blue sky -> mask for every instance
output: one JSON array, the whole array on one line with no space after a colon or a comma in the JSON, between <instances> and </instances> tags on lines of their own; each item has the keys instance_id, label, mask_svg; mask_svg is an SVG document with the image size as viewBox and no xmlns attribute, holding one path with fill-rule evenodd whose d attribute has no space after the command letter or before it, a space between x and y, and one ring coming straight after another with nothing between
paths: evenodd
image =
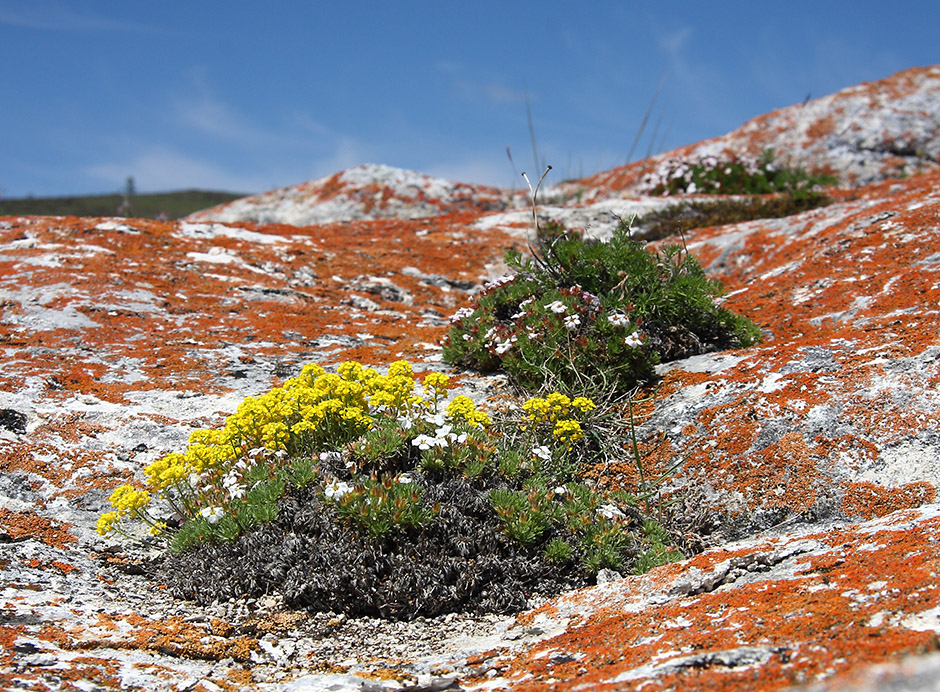
<instances>
[{"instance_id":1,"label":"blue sky","mask_svg":"<svg viewBox=\"0 0 940 692\"><path fill-rule=\"evenodd\" d=\"M189 188L258 192L323 176L363 162L384 163L457 180L507 186L522 185L505 154L509 145L518 171L535 169L528 110L540 160L553 164L552 183L624 164L651 104L652 111L632 159L722 134L763 113L911 67L940 63L940 3L931 1L695 2L540 2L518 1L412 2L183 0L0 0L0 190L5 198L115 192L133 175L139 193Z\"/></svg>"}]
</instances>

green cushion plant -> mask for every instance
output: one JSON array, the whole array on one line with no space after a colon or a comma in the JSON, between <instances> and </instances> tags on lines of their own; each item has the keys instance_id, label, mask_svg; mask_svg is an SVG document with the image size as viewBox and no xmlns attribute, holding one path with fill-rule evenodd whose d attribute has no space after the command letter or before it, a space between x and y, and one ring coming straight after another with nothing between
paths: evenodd
<instances>
[{"instance_id":1,"label":"green cushion plant","mask_svg":"<svg viewBox=\"0 0 940 692\"><path fill-rule=\"evenodd\" d=\"M646 174L641 182L641 191L653 195L698 194L749 195L776 193L785 193L797 197L813 195L819 188L833 185L837 182L835 177L822 173L811 174L801 167L791 167L777 163L773 149L765 149L757 159L744 156L739 156L723 159L710 155L691 160L676 158L667 159L659 163L656 169Z\"/></svg>"},{"instance_id":2,"label":"green cushion plant","mask_svg":"<svg viewBox=\"0 0 940 692\"><path fill-rule=\"evenodd\" d=\"M657 363L710 351L751 345L759 339L759 330L753 323L721 306L722 285L706 276L698 262L681 246L670 246L656 252L632 236L629 222L623 222L608 242L588 241L552 222L538 226L537 245L531 258L511 250L504 260L515 273L488 283L470 305L455 312L442 352L446 362L486 371L504 370L523 388L533 391L546 386L571 391L603 390L625 392L653 380Z\"/></svg>"}]
</instances>

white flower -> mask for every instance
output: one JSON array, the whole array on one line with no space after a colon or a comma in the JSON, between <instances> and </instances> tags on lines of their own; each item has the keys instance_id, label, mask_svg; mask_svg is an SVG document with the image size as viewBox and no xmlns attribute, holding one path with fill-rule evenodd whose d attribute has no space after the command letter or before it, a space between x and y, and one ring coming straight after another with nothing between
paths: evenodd
<instances>
[{"instance_id":1,"label":"white flower","mask_svg":"<svg viewBox=\"0 0 940 692\"><path fill-rule=\"evenodd\" d=\"M468 307L464 307L457 310L450 318L450 323L455 323L460 321L467 317L471 316L474 311Z\"/></svg>"},{"instance_id":2,"label":"white flower","mask_svg":"<svg viewBox=\"0 0 940 692\"><path fill-rule=\"evenodd\" d=\"M691 182L687 187L686 192L690 194L694 194L697 190L697 186L695 182Z\"/></svg>"},{"instance_id":3,"label":"white flower","mask_svg":"<svg viewBox=\"0 0 940 692\"><path fill-rule=\"evenodd\" d=\"M599 506L595 513L608 519L621 518L625 516L621 510L612 504L607 504Z\"/></svg>"},{"instance_id":4,"label":"white flower","mask_svg":"<svg viewBox=\"0 0 940 692\"><path fill-rule=\"evenodd\" d=\"M434 414L425 416L423 420L427 423L434 426L442 426L445 422L445 413L436 413Z\"/></svg>"},{"instance_id":5,"label":"white flower","mask_svg":"<svg viewBox=\"0 0 940 692\"><path fill-rule=\"evenodd\" d=\"M490 290L506 284L511 282L515 279L515 275L505 275L496 278L484 284L484 290Z\"/></svg>"},{"instance_id":6,"label":"white flower","mask_svg":"<svg viewBox=\"0 0 940 692\"><path fill-rule=\"evenodd\" d=\"M235 470L233 470L226 475L222 480L222 484L224 488L229 494L232 500L236 500L242 497L246 491L246 487L241 484L239 476Z\"/></svg>"},{"instance_id":7,"label":"white flower","mask_svg":"<svg viewBox=\"0 0 940 692\"><path fill-rule=\"evenodd\" d=\"M531 453L535 456L544 460L549 460L551 457L551 452L549 448L545 445L541 445L533 448Z\"/></svg>"},{"instance_id":8,"label":"white flower","mask_svg":"<svg viewBox=\"0 0 940 692\"><path fill-rule=\"evenodd\" d=\"M412 441L412 445L418 447L422 450L427 450L440 445L440 440L422 434L415 437Z\"/></svg>"},{"instance_id":9,"label":"white flower","mask_svg":"<svg viewBox=\"0 0 940 692\"><path fill-rule=\"evenodd\" d=\"M534 298L529 298L519 304L518 308L518 312L511 316L511 319L517 319L523 317L527 314L526 306L533 302Z\"/></svg>"},{"instance_id":10,"label":"white flower","mask_svg":"<svg viewBox=\"0 0 940 692\"><path fill-rule=\"evenodd\" d=\"M501 342L497 340L495 348L495 352L500 355L505 353L510 350L513 344L517 339L514 335L512 338L505 341Z\"/></svg>"},{"instance_id":11,"label":"white flower","mask_svg":"<svg viewBox=\"0 0 940 692\"><path fill-rule=\"evenodd\" d=\"M462 335L462 339L465 341L470 341L472 338L470 334L465 333Z\"/></svg>"},{"instance_id":12,"label":"white flower","mask_svg":"<svg viewBox=\"0 0 940 692\"><path fill-rule=\"evenodd\" d=\"M637 348L642 345L642 340L637 332L633 332L624 339L624 344L631 348Z\"/></svg>"},{"instance_id":13,"label":"white flower","mask_svg":"<svg viewBox=\"0 0 940 692\"><path fill-rule=\"evenodd\" d=\"M570 331L576 330L581 323L580 317L576 315L567 315L564 320L564 327Z\"/></svg>"},{"instance_id":14,"label":"white flower","mask_svg":"<svg viewBox=\"0 0 940 692\"><path fill-rule=\"evenodd\" d=\"M201 510L200 513L210 524L216 524L224 516L224 510L220 507L208 507Z\"/></svg>"},{"instance_id":15,"label":"white flower","mask_svg":"<svg viewBox=\"0 0 940 692\"><path fill-rule=\"evenodd\" d=\"M566 313L567 309L566 305L561 301L557 300L545 306L548 309L557 314Z\"/></svg>"},{"instance_id":16,"label":"white flower","mask_svg":"<svg viewBox=\"0 0 940 692\"><path fill-rule=\"evenodd\" d=\"M553 489L554 493L558 495L564 495L567 493L567 489L563 486L558 486Z\"/></svg>"},{"instance_id":17,"label":"white flower","mask_svg":"<svg viewBox=\"0 0 940 692\"><path fill-rule=\"evenodd\" d=\"M327 451L319 453L319 457L320 461L327 462L334 462L342 460L342 454L338 452L334 451Z\"/></svg>"},{"instance_id":18,"label":"white flower","mask_svg":"<svg viewBox=\"0 0 940 692\"><path fill-rule=\"evenodd\" d=\"M343 496L352 491L352 487L344 482L334 479L332 482L325 486L324 491L324 495L329 499L339 499Z\"/></svg>"},{"instance_id":19,"label":"white flower","mask_svg":"<svg viewBox=\"0 0 940 692\"><path fill-rule=\"evenodd\" d=\"M608 314L607 318L610 324L615 327L626 327L629 323L629 319L624 313L618 312Z\"/></svg>"},{"instance_id":20,"label":"white flower","mask_svg":"<svg viewBox=\"0 0 940 692\"><path fill-rule=\"evenodd\" d=\"M450 434L452 429L452 425L446 424L436 429L435 434L435 438L444 438Z\"/></svg>"},{"instance_id":21,"label":"white flower","mask_svg":"<svg viewBox=\"0 0 940 692\"><path fill-rule=\"evenodd\" d=\"M406 484L413 483L413 479L409 475L405 474L400 474L397 478L397 482L401 484Z\"/></svg>"}]
</instances>

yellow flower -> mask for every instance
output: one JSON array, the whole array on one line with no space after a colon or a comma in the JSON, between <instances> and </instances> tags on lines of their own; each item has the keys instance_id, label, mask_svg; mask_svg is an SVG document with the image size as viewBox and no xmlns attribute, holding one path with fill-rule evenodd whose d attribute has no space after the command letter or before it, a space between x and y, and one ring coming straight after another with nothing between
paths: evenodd
<instances>
[{"instance_id":1,"label":"yellow flower","mask_svg":"<svg viewBox=\"0 0 940 692\"><path fill-rule=\"evenodd\" d=\"M109 499L110 504L118 510L117 514L119 516L142 509L149 503L150 497L149 493L136 489L130 485L122 485L115 489Z\"/></svg>"},{"instance_id":2,"label":"yellow flower","mask_svg":"<svg viewBox=\"0 0 940 692\"><path fill-rule=\"evenodd\" d=\"M552 392L546 396L546 401L551 411L551 416L552 420L557 420L567 415L571 405L571 400L566 395L556 392Z\"/></svg>"},{"instance_id":3,"label":"yellow flower","mask_svg":"<svg viewBox=\"0 0 940 692\"><path fill-rule=\"evenodd\" d=\"M346 380L351 381L357 381L363 368L361 364L355 361L346 361L337 368L338 373Z\"/></svg>"},{"instance_id":4,"label":"yellow flower","mask_svg":"<svg viewBox=\"0 0 940 692\"><path fill-rule=\"evenodd\" d=\"M592 400L585 397L577 397L571 402L571 406L578 409L583 413L596 409L596 404Z\"/></svg>"},{"instance_id":5,"label":"yellow flower","mask_svg":"<svg viewBox=\"0 0 940 692\"><path fill-rule=\"evenodd\" d=\"M143 471L148 478L148 485L156 490L162 490L176 483L187 479L191 472L186 457L179 453L171 453L148 465Z\"/></svg>"},{"instance_id":6,"label":"yellow flower","mask_svg":"<svg viewBox=\"0 0 940 692\"><path fill-rule=\"evenodd\" d=\"M163 521L159 521L150 527L149 532L151 535L156 536L166 531L168 525Z\"/></svg>"},{"instance_id":7,"label":"yellow flower","mask_svg":"<svg viewBox=\"0 0 940 692\"><path fill-rule=\"evenodd\" d=\"M113 511L107 512L101 515L98 520L96 526L96 531L99 535L103 536L110 532L114 529L114 525L118 519L118 513Z\"/></svg>"},{"instance_id":8,"label":"yellow flower","mask_svg":"<svg viewBox=\"0 0 940 692\"><path fill-rule=\"evenodd\" d=\"M434 372L430 372L424 379L423 384L427 392L432 393L434 397L445 396L450 382L450 377L444 373Z\"/></svg>"},{"instance_id":9,"label":"yellow flower","mask_svg":"<svg viewBox=\"0 0 940 692\"><path fill-rule=\"evenodd\" d=\"M394 361L389 367L388 372L389 377L400 376L413 376L413 371L412 366L405 360Z\"/></svg>"},{"instance_id":10,"label":"yellow flower","mask_svg":"<svg viewBox=\"0 0 940 692\"><path fill-rule=\"evenodd\" d=\"M550 406L546 400L540 397L533 397L524 402L522 409L527 413L526 417L531 421L535 423L543 422L548 419Z\"/></svg>"},{"instance_id":11,"label":"yellow flower","mask_svg":"<svg viewBox=\"0 0 940 692\"><path fill-rule=\"evenodd\" d=\"M454 398L447 406L446 412L449 417L454 420L459 420L461 419L472 426L485 427L491 424L491 420L487 414L476 409L476 405L469 397L461 395Z\"/></svg>"},{"instance_id":12,"label":"yellow flower","mask_svg":"<svg viewBox=\"0 0 940 692\"><path fill-rule=\"evenodd\" d=\"M557 422L554 427L553 432L553 436L560 441L570 443L582 438L583 434L580 424L576 420L570 419L564 419Z\"/></svg>"}]
</instances>

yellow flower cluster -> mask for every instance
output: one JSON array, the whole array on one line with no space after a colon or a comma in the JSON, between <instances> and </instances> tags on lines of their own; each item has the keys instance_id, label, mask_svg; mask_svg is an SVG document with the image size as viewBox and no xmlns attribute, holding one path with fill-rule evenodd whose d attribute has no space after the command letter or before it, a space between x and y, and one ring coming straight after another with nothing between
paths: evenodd
<instances>
[{"instance_id":1,"label":"yellow flower cluster","mask_svg":"<svg viewBox=\"0 0 940 692\"><path fill-rule=\"evenodd\" d=\"M546 422L553 424L560 420L568 418L571 414L573 409L583 414L595 409L596 405L588 398L579 396L572 400L566 395L553 391L544 398L538 397L530 398L523 404L523 408L529 421L536 424Z\"/></svg>"},{"instance_id":2,"label":"yellow flower cluster","mask_svg":"<svg viewBox=\"0 0 940 692\"><path fill-rule=\"evenodd\" d=\"M446 396L450 381L450 377L444 373L432 372L425 377L423 384L426 391L436 402Z\"/></svg>"},{"instance_id":3,"label":"yellow flower cluster","mask_svg":"<svg viewBox=\"0 0 940 692\"><path fill-rule=\"evenodd\" d=\"M96 526L96 531L99 535L103 536L110 532L114 529L114 526L118 519L118 512L110 511L101 515L98 520Z\"/></svg>"},{"instance_id":4,"label":"yellow flower cluster","mask_svg":"<svg viewBox=\"0 0 940 692\"><path fill-rule=\"evenodd\" d=\"M136 489L132 485L125 484L115 489L109 498L109 502L116 511L110 511L103 514L97 521L96 530L99 535L104 535L115 529L116 525L122 517L128 514L134 514L140 516L142 511L150 502L150 496L148 492Z\"/></svg>"},{"instance_id":5,"label":"yellow flower cluster","mask_svg":"<svg viewBox=\"0 0 940 692\"><path fill-rule=\"evenodd\" d=\"M146 506L150 501L150 495L145 491L135 489L133 486L125 484L117 488L112 494L109 499L110 504L118 510L119 517L129 513L135 512Z\"/></svg>"},{"instance_id":6,"label":"yellow flower cluster","mask_svg":"<svg viewBox=\"0 0 940 692\"><path fill-rule=\"evenodd\" d=\"M181 516L196 516L212 494L217 504L220 490L229 483L227 478L264 450L294 456L311 454L353 440L374 427L376 416L406 417L413 420L438 411L438 405L446 396L451 379L443 373L430 373L422 380L427 399L415 393L416 380L412 366L405 360L391 363L386 374L352 361L341 364L333 374L314 364L304 366L299 375L260 396L246 398L218 430L194 430L184 453L169 453L144 468L149 488L167 500ZM133 513L151 525L151 533L156 535L166 530L166 523L153 521L141 511L151 499L149 493L123 485L112 495L111 503L116 510L102 514L97 523L98 533L103 535L113 530L125 514ZM473 426L488 426L491 420L467 397L456 397L446 409L454 423L463 422Z\"/></svg>"},{"instance_id":7,"label":"yellow flower cluster","mask_svg":"<svg viewBox=\"0 0 940 692\"><path fill-rule=\"evenodd\" d=\"M583 437L583 431L579 422L570 416L581 416L597 408L593 401L585 397L581 396L571 399L565 395L557 392L553 392L544 397L534 397L527 400L522 407L526 418L530 424L537 425L546 423L552 427L552 434L555 439L568 444L575 442Z\"/></svg>"},{"instance_id":8,"label":"yellow flower cluster","mask_svg":"<svg viewBox=\"0 0 940 692\"><path fill-rule=\"evenodd\" d=\"M355 437L373 427L373 409L388 407L398 412L421 405L424 400L413 395L414 383L411 366L404 360L390 365L387 376L351 360L339 366L337 373L328 373L319 365L309 364L294 378L258 397L247 397L220 430L198 430L192 433L186 453L172 453L154 462L145 469L149 485L158 492L186 481L191 475L225 469L251 449L263 448L275 451L285 449L296 451L307 442L314 444L330 438Z\"/></svg>"},{"instance_id":9,"label":"yellow flower cluster","mask_svg":"<svg viewBox=\"0 0 940 692\"><path fill-rule=\"evenodd\" d=\"M553 429L553 436L561 442L570 443L583 438L583 433L581 427L578 421L571 419L564 419L556 422Z\"/></svg>"},{"instance_id":10,"label":"yellow flower cluster","mask_svg":"<svg viewBox=\"0 0 940 692\"><path fill-rule=\"evenodd\" d=\"M446 412L449 417L455 421L462 420L471 426L480 427L485 427L491 425L491 420L488 415L484 412L477 410L475 404L469 397L460 395L454 398L447 407Z\"/></svg>"}]
</instances>

